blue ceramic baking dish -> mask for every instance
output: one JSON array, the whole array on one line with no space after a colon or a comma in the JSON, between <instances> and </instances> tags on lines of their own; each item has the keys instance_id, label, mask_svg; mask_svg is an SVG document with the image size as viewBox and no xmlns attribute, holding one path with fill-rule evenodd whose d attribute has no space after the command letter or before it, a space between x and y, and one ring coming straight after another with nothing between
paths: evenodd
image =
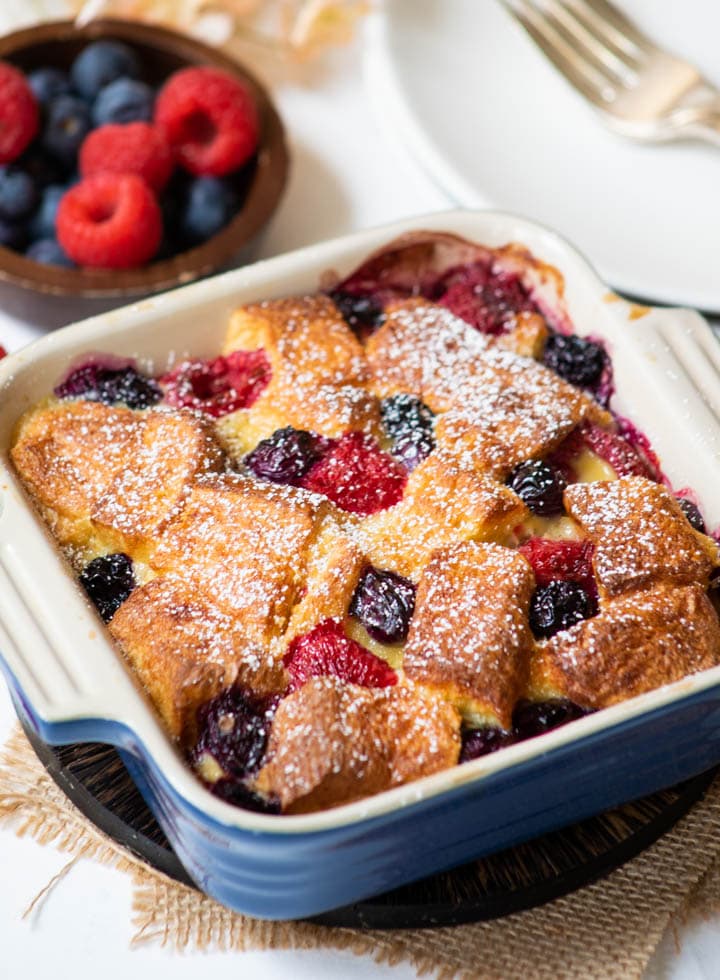
<instances>
[{"instance_id":1,"label":"blue ceramic baking dish","mask_svg":"<svg viewBox=\"0 0 720 980\"><path fill-rule=\"evenodd\" d=\"M50 335L0 363L0 646L3 667L19 717L49 744L99 740L116 746L188 873L204 891L233 909L258 917L282 919L312 916L460 864L678 782L720 762L720 667L698 674L478 760L352 804L310 815L275 816L246 812L217 799L199 783L163 731L143 691L124 664L16 480L7 456L17 416L46 394L75 358L94 350L134 357L156 372L183 356L210 356L217 351L231 311L240 303L317 289L331 274L345 275L373 250L410 229L446 230L494 247L513 241L525 244L536 257L561 271L565 287L553 276L535 284L547 301L565 305L578 333L603 337L614 361L617 408L649 436L674 487L691 486L711 527L720 523L720 350L706 322L693 311L648 309L625 303L609 292L575 250L552 232L508 214L457 211L422 217L318 245L109 313Z\"/></svg>"}]
</instances>

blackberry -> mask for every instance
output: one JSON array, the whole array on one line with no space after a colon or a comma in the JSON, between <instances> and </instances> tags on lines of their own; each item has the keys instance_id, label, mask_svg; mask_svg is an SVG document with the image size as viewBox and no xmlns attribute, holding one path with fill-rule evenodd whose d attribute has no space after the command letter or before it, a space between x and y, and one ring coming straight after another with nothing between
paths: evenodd
<instances>
[{"instance_id":1,"label":"blackberry","mask_svg":"<svg viewBox=\"0 0 720 980\"><path fill-rule=\"evenodd\" d=\"M531 738L564 725L589 713L587 709L582 708L568 699L559 698L541 702L520 701L513 712L513 731L520 740Z\"/></svg>"},{"instance_id":2,"label":"blackberry","mask_svg":"<svg viewBox=\"0 0 720 980\"><path fill-rule=\"evenodd\" d=\"M554 332L549 337L546 343L543 358L545 365L553 370L566 381L582 387L592 387L600 381L606 362L606 353L600 344L574 335L566 335Z\"/></svg>"},{"instance_id":3,"label":"blackberry","mask_svg":"<svg viewBox=\"0 0 720 980\"><path fill-rule=\"evenodd\" d=\"M706 524L697 505L687 498L678 496L677 500L684 515L694 530L704 534L707 532Z\"/></svg>"},{"instance_id":4,"label":"blackberry","mask_svg":"<svg viewBox=\"0 0 720 980\"><path fill-rule=\"evenodd\" d=\"M74 370L63 382L54 389L54 394L59 398L68 398L79 397L89 401L96 401L107 405L124 404L133 409L145 409L159 402L162 397L162 389L154 380L140 374L134 367L113 368L105 367L97 362L88 362Z\"/></svg>"},{"instance_id":5,"label":"blackberry","mask_svg":"<svg viewBox=\"0 0 720 980\"><path fill-rule=\"evenodd\" d=\"M279 800L273 798L267 799L254 792L242 781L226 777L218 780L208 787L215 796L231 804L250 811L269 814L279 814L281 810Z\"/></svg>"},{"instance_id":6,"label":"blackberry","mask_svg":"<svg viewBox=\"0 0 720 980\"><path fill-rule=\"evenodd\" d=\"M566 486L566 480L559 471L545 462L537 460L530 460L520 464L512 471L506 483L523 501L532 513L544 516L552 516L563 512L563 493Z\"/></svg>"},{"instance_id":7,"label":"blackberry","mask_svg":"<svg viewBox=\"0 0 720 980\"><path fill-rule=\"evenodd\" d=\"M392 452L409 470L413 469L435 449L434 426L435 415L426 404L416 396L409 394L398 394L384 399L381 403L381 415L383 426L392 443Z\"/></svg>"},{"instance_id":8,"label":"blackberry","mask_svg":"<svg viewBox=\"0 0 720 980\"><path fill-rule=\"evenodd\" d=\"M596 603L584 588L576 582L560 580L556 580L543 587L537 588L533 594L530 605L530 625L535 637L548 638L561 631L569 628L582 620L589 618L597 613Z\"/></svg>"},{"instance_id":9,"label":"blackberry","mask_svg":"<svg viewBox=\"0 0 720 980\"><path fill-rule=\"evenodd\" d=\"M507 732L497 728L484 728L475 730L463 731L462 736L462 745L459 760L460 764L465 763L492 753L512 744L517 740L513 732Z\"/></svg>"},{"instance_id":10,"label":"blackberry","mask_svg":"<svg viewBox=\"0 0 720 980\"><path fill-rule=\"evenodd\" d=\"M297 485L314 463L321 459L330 446L331 441L308 431L295 429L290 426L277 430L268 438L261 441L245 458L245 464L256 477L276 483L290 485Z\"/></svg>"},{"instance_id":11,"label":"blackberry","mask_svg":"<svg viewBox=\"0 0 720 980\"><path fill-rule=\"evenodd\" d=\"M259 699L239 688L229 688L200 707L197 713L199 736L192 753L192 759L195 763L205 754L211 755L229 779L236 780L243 779L256 772L261 766L276 706L278 699Z\"/></svg>"},{"instance_id":12,"label":"blackberry","mask_svg":"<svg viewBox=\"0 0 720 980\"><path fill-rule=\"evenodd\" d=\"M328 293L329 297L336 305L343 318L356 335L360 337L367 336L380 326L384 319L384 312L382 306L369 295L355 295L338 288Z\"/></svg>"},{"instance_id":13,"label":"blackberry","mask_svg":"<svg viewBox=\"0 0 720 980\"><path fill-rule=\"evenodd\" d=\"M349 605L349 615L355 618L363 625L370 636L379 642L390 643L399 642L406 639L415 604L415 585L407 579L393 572L380 570L370 566L363 571Z\"/></svg>"},{"instance_id":14,"label":"blackberry","mask_svg":"<svg viewBox=\"0 0 720 980\"><path fill-rule=\"evenodd\" d=\"M83 570L79 579L88 596L95 606L104 622L108 622L125 600L129 597L135 586L132 561L126 553L115 553L94 558Z\"/></svg>"}]
</instances>

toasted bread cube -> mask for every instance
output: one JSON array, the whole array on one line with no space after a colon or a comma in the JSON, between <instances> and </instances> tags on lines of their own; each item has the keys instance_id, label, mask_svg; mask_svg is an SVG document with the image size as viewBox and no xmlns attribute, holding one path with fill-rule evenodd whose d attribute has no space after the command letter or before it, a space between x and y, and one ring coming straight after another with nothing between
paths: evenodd
<instances>
[{"instance_id":1,"label":"toasted bread cube","mask_svg":"<svg viewBox=\"0 0 720 980\"><path fill-rule=\"evenodd\" d=\"M344 683L338 677L313 677L297 691L282 700L275 716L268 746L267 761L256 778L255 787L258 792L279 798L284 813L307 813L351 802L445 769L457 763L460 746L459 717L452 706L424 692L405 686L370 689Z\"/></svg>"},{"instance_id":2,"label":"toasted bread cube","mask_svg":"<svg viewBox=\"0 0 720 980\"><path fill-rule=\"evenodd\" d=\"M717 615L704 590L698 585L679 587L661 583L653 588L608 600L595 617L582 621L539 644L532 660L529 691L533 699L542 700L552 697L566 697L582 707L596 709L603 708L720 664L720 628Z\"/></svg>"},{"instance_id":3,"label":"toasted bread cube","mask_svg":"<svg viewBox=\"0 0 720 980\"><path fill-rule=\"evenodd\" d=\"M403 667L407 678L439 693L454 704L472 726L497 725L504 729L511 728L513 708L525 688L533 639L528 622L528 608L535 582L531 567L520 554L496 545L465 543L438 552L425 570L418 586L415 610L404 652Z\"/></svg>"}]
</instances>

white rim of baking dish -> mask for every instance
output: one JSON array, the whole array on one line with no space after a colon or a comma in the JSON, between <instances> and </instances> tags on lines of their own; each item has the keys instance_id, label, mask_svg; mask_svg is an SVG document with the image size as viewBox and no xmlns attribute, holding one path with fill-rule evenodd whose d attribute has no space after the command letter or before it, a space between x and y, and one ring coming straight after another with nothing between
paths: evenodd
<instances>
[{"instance_id":1,"label":"white rim of baking dish","mask_svg":"<svg viewBox=\"0 0 720 980\"><path fill-rule=\"evenodd\" d=\"M447 231L495 247L511 241L521 242L540 260L560 269L566 281L565 297L576 332L603 337L611 351L623 414L640 421L676 489L688 485L698 490L699 502L712 527L720 523L720 502L710 492L720 484L720 348L705 320L692 310L639 307L611 294L584 258L558 234L536 223L502 212L454 210L419 216L308 247L100 315L48 335L0 362L0 421L16 420L23 409L11 397L15 379L58 355L69 361L84 352L113 349L113 343L132 327L150 327L156 319L224 298L231 305L318 287L318 280L330 270L345 275L372 251L409 230ZM3 443L0 459L0 652L35 712L48 724L98 719L119 724L132 732L174 791L202 813L228 827L279 834L301 834L331 830L369 820L451 791L705 691L720 683L720 666L577 720L566 726L478 759L360 801L314 814L270 816L239 809L215 797L200 783L166 734L148 700L87 601L14 475ZM684 453L680 467L666 461L680 445Z\"/></svg>"}]
</instances>

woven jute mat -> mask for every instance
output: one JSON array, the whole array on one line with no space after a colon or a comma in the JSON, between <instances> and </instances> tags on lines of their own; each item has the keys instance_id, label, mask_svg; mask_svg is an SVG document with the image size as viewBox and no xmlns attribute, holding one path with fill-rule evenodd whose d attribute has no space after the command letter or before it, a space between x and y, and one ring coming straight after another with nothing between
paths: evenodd
<instances>
[{"instance_id":1,"label":"woven jute mat","mask_svg":"<svg viewBox=\"0 0 720 980\"><path fill-rule=\"evenodd\" d=\"M65 873L82 857L113 865L131 876L134 888L133 908L134 944L155 943L175 949L193 948L226 950L338 948L373 956L380 963L410 962L420 975L481 980L596 978L625 980L642 977L655 950L667 931L695 917L706 917L720 910L720 778L716 779L705 796L673 829L640 855L602 880L544 906L490 922L431 930L365 932L300 923L259 921L231 912L210 899L152 869L101 832L75 808L51 778L18 727L0 753L0 820L13 825L19 835L30 835L42 844L51 844L71 855ZM57 884L62 872L38 895L38 900Z\"/></svg>"}]
</instances>

